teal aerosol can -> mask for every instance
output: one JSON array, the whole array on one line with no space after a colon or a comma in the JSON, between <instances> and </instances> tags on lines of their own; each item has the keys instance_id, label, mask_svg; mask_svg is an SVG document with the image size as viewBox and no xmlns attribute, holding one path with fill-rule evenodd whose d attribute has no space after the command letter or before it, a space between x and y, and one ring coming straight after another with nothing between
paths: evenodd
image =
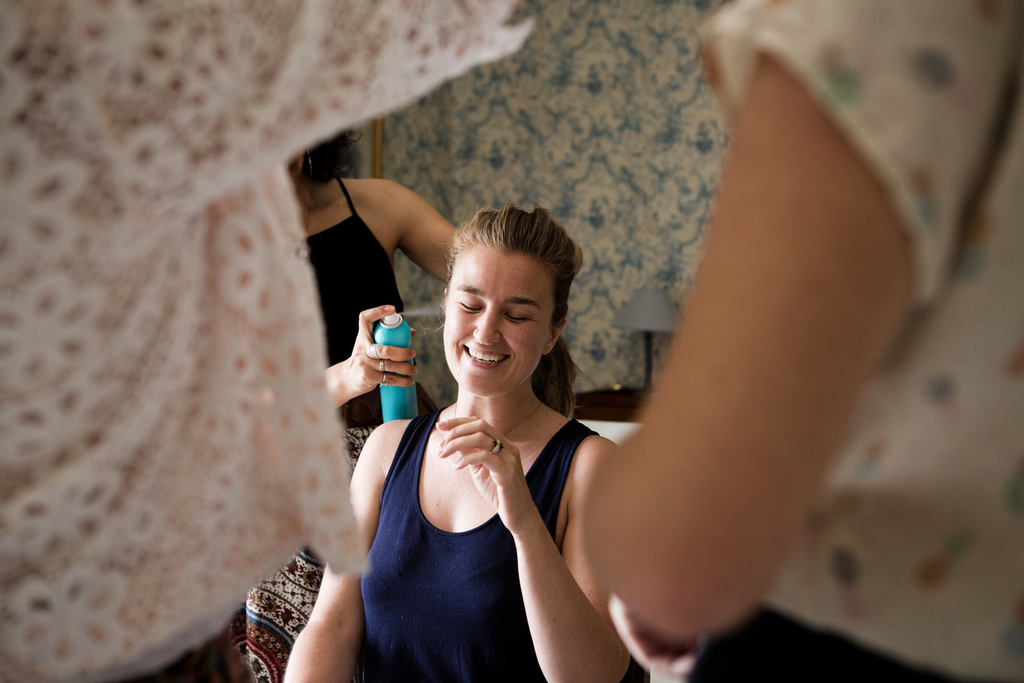
<instances>
[{"instance_id":1,"label":"teal aerosol can","mask_svg":"<svg viewBox=\"0 0 1024 683\"><path fill-rule=\"evenodd\" d=\"M388 421L398 419L411 419L417 415L417 401L415 385L408 387L387 385L381 385L380 392L383 421ZM378 324L374 332L374 340L376 344L395 347L407 348L411 346L412 331L400 313L394 313L383 318Z\"/></svg>"}]
</instances>

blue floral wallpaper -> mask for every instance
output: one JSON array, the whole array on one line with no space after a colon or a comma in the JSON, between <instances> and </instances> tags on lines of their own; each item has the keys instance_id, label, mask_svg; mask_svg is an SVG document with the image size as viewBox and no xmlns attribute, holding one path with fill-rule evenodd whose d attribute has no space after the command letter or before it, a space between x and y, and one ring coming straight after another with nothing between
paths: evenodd
<instances>
[{"instance_id":1,"label":"blue floral wallpaper","mask_svg":"<svg viewBox=\"0 0 1024 683\"><path fill-rule=\"evenodd\" d=\"M584 267L575 281L565 335L574 358L583 373L576 390L583 391L619 385L639 387L643 382L642 333L612 327L613 316L639 288L662 288L678 305L693 281L727 135L724 119L701 73L699 31L717 2L697 0L534 0L525 3L521 13L535 18L535 30L523 49L509 58L478 68L439 89L415 105L386 118L384 175L418 192L456 225L469 219L480 206L497 206L509 200L549 207L585 250ZM421 332L416 341L421 381L440 406L455 401L456 389L444 360L439 320L433 316L409 321ZM439 302L442 286L402 258L396 267L407 309ZM668 347L668 333L655 335L656 372Z\"/></svg>"}]
</instances>

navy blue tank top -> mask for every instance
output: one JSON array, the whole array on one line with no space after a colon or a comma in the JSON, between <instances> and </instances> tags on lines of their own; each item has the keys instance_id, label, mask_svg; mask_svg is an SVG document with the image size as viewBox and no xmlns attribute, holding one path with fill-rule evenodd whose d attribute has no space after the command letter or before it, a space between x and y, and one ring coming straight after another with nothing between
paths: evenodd
<instances>
[{"instance_id":1,"label":"navy blue tank top","mask_svg":"<svg viewBox=\"0 0 1024 683\"><path fill-rule=\"evenodd\" d=\"M372 232L359 215L342 181L337 178L353 215L334 226L308 237L309 259L315 270L326 331L329 363L333 365L348 359L351 355L358 331L358 314L363 310L387 304L394 305L400 313L404 308L389 257Z\"/></svg>"},{"instance_id":2,"label":"navy blue tank top","mask_svg":"<svg viewBox=\"0 0 1024 683\"><path fill-rule=\"evenodd\" d=\"M480 526L458 534L434 527L422 513L418 495L423 455L440 412L414 418L406 429L382 488L379 528L370 551L370 570L361 580L366 621L365 682L402 681L475 681L528 683L545 681L538 662L527 621L519 580L515 542L496 514ZM571 419L547 443L525 476L536 505L554 539L560 501L572 459L580 441L596 432Z\"/></svg>"}]
</instances>

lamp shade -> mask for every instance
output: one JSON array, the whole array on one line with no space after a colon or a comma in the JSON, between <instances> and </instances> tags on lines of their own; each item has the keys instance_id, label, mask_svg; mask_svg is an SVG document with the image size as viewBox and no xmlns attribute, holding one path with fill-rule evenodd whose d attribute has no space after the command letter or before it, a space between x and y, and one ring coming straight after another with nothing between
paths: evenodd
<instances>
[{"instance_id":1,"label":"lamp shade","mask_svg":"<svg viewBox=\"0 0 1024 683\"><path fill-rule=\"evenodd\" d=\"M672 332L675 328L677 314L676 307L664 291L653 289L643 289L636 292L630 302L617 313L613 321L613 325L620 328L656 332Z\"/></svg>"}]
</instances>

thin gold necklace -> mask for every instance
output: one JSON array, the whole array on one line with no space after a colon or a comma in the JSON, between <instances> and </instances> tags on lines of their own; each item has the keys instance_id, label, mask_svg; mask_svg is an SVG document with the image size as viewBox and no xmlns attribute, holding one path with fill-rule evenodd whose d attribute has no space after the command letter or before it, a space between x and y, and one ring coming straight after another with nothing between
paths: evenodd
<instances>
[{"instance_id":1,"label":"thin gold necklace","mask_svg":"<svg viewBox=\"0 0 1024 683\"><path fill-rule=\"evenodd\" d=\"M511 434L535 414L544 403L537 398L537 404L533 410L521 420L508 430L504 431L502 435L511 440ZM458 404L457 402L452 406L455 413L455 417L458 417L458 412L457 408Z\"/></svg>"}]
</instances>

